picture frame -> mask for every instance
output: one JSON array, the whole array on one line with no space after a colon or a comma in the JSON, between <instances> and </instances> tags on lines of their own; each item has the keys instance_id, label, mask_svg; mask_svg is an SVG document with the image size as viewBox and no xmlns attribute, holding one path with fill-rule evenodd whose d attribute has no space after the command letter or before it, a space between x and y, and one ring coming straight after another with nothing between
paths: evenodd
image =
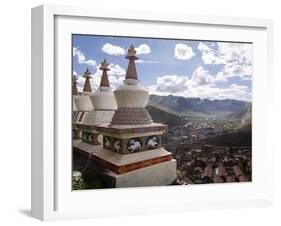
<instances>
[{"instance_id":1,"label":"picture frame","mask_svg":"<svg viewBox=\"0 0 281 226\"><path fill-rule=\"evenodd\" d=\"M273 24L271 20L249 18L174 14L165 12L161 13L129 11L118 12L113 9L102 9L71 6L44 5L32 9L32 138L32 161L31 212L33 217L43 220L50 220L138 214L165 212L174 212L200 209L246 207L262 206L271 205L273 201L273 178L267 176L266 171L271 171L273 167L273 150L269 148L267 136L266 121L269 107L271 103L266 97L270 97L273 74ZM157 37L171 37L180 36L182 32L174 33L171 31L185 31L182 35L189 34L192 39L211 40L252 41L254 44L254 57L255 61L253 89L253 181L247 184L215 185L198 185L190 187L180 186L145 188L135 188L82 191L72 191L70 186L71 182L71 118L71 78L69 74L71 58L67 59L67 54L71 55L71 47L69 35L78 31L82 33L91 33L95 32L108 35L128 35L127 27L134 27L139 28L131 31L130 36ZM60 49L68 49L62 53Z\"/></svg>"}]
</instances>

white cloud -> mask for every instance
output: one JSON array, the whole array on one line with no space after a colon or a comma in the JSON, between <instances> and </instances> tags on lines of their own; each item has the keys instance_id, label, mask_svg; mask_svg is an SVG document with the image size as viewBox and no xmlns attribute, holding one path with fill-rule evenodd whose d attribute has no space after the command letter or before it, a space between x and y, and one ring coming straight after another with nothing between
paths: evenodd
<instances>
[{"instance_id":1,"label":"white cloud","mask_svg":"<svg viewBox=\"0 0 281 226\"><path fill-rule=\"evenodd\" d=\"M107 43L102 47L102 51L110 55L116 55L114 56L124 55L126 52L127 51L123 48L122 47L113 45L109 43ZM137 55L147 54L151 53L151 51L150 47L146 44L142 44L137 47L135 47L135 48Z\"/></svg>"},{"instance_id":2,"label":"white cloud","mask_svg":"<svg viewBox=\"0 0 281 226\"><path fill-rule=\"evenodd\" d=\"M114 76L112 75L120 77L121 76L125 76L126 72L122 67L117 64L111 64L109 65L110 71L109 70L108 74Z\"/></svg>"},{"instance_id":3,"label":"white cloud","mask_svg":"<svg viewBox=\"0 0 281 226\"><path fill-rule=\"evenodd\" d=\"M209 73L210 72L206 70L201 66L197 67L193 72L192 77L192 82L193 80L194 84L199 85L204 85L213 84L215 80L213 76Z\"/></svg>"},{"instance_id":4,"label":"white cloud","mask_svg":"<svg viewBox=\"0 0 281 226\"><path fill-rule=\"evenodd\" d=\"M139 45L139 46L135 48L137 55L145 54L149 54L151 52L150 47L146 44L143 44Z\"/></svg>"},{"instance_id":5,"label":"white cloud","mask_svg":"<svg viewBox=\"0 0 281 226\"><path fill-rule=\"evenodd\" d=\"M209 47L205 44L201 42L200 42L197 47L202 53L201 57L204 63L207 64L222 64L226 63L225 60L217 56L216 55L215 51L211 48Z\"/></svg>"},{"instance_id":6,"label":"white cloud","mask_svg":"<svg viewBox=\"0 0 281 226\"><path fill-rule=\"evenodd\" d=\"M241 85L233 84L228 87L224 88L220 88L215 86L215 77L209 74L210 73L200 66L194 70L192 76L174 75L165 75L157 78L156 85L148 86L150 94L165 95L175 95L187 97L195 97L213 99L228 99L251 100L251 94L249 88Z\"/></svg>"},{"instance_id":7,"label":"white cloud","mask_svg":"<svg viewBox=\"0 0 281 226\"><path fill-rule=\"evenodd\" d=\"M206 70L201 66L198 66L193 72L191 78L187 76L173 75L165 75L157 78L157 82L155 87L154 85L154 90L160 92L168 93L173 94L179 94L187 92L189 89L194 88L198 89L199 86L211 86L214 82L215 80L213 76Z\"/></svg>"},{"instance_id":8,"label":"white cloud","mask_svg":"<svg viewBox=\"0 0 281 226\"><path fill-rule=\"evenodd\" d=\"M234 63L227 63L221 71L217 73L216 77L216 81L221 81L225 82L229 78L235 77L239 77L243 80L251 80L252 76L252 65L242 65Z\"/></svg>"},{"instance_id":9,"label":"white cloud","mask_svg":"<svg viewBox=\"0 0 281 226\"><path fill-rule=\"evenodd\" d=\"M251 65L252 63L252 46L251 44L235 43L225 43L219 42L217 43L218 47L218 56L226 61L226 63L234 62L240 64L247 65Z\"/></svg>"},{"instance_id":10,"label":"white cloud","mask_svg":"<svg viewBox=\"0 0 281 226\"><path fill-rule=\"evenodd\" d=\"M189 46L185 44L178 43L177 45L176 43L174 54L175 58L176 58L180 60L188 60L192 58L195 54L190 46Z\"/></svg>"},{"instance_id":11,"label":"white cloud","mask_svg":"<svg viewBox=\"0 0 281 226\"><path fill-rule=\"evenodd\" d=\"M74 47L73 48L73 56L77 56L78 63L80 64L84 64L94 67L96 65L96 61L91 59L87 59L84 53L79 50L78 48Z\"/></svg>"},{"instance_id":12,"label":"white cloud","mask_svg":"<svg viewBox=\"0 0 281 226\"><path fill-rule=\"evenodd\" d=\"M147 64L145 63L149 64L153 64L160 63L160 61L145 60L144 60L140 59L139 59L134 62L141 64Z\"/></svg>"},{"instance_id":13,"label":"white cloud","mask_svg":"<svg viewBox=\"0 0 281 226\"><path fill-rule=\"evenodd\" d=\"M109 68L110 70L106 73L108 73L108 77L110 84L110 85L113 90L123 84L123 80L125 79L126 72L120 65L111 63L110 65L109 63ZM99 70L100 65L99 64L96 68L96 72L97 73L93 74L92 82L91 84L93 89L95 90L99 87L102 74L102 72L103 71Z\"/></svg>"},{"instance_id":14,"label":"white cloud","mask_svg":"<svg viewBox=\"0 0 281 226\"><path fill-rule=\"evenodd\" d=\"M165 76L158 77L157 80L156 86L152 87L154 88L154 91L161 93L181 93L185 91L187 86L187 84L189 81L188 77L184 76L174 75L163 75Z\"/></svg>"},{"instance_id":15,"label":"white cloud","mask_svg":"<svg viewBox=\"0 0 281 226\"><path fill-rule=\"evenodd\" d=\"M243 80L251 80L252 74L252 44L234 43L225 43L219 42L215 44L213 43L209 47L207 44L200 42L197 47L200 52L201 50L201 58L205 64L224 64L223 69L217 73L215 81L220 81L227 82L228 78L235 77L239 77Z\"/></svg>"},{"instance_id":16,"label":"white cloud","mask_svg":"<svg viewBox=\"0 0 281 226\"><path fill-rule=\"evenodd\" d=\"M76 83L77 81L77 86L78 92L82 92L83 90L85 80L86 79L82 77L84 76L78 74L76 71L73 71L73 75L75 75L77 79Z\"/></svg>"},{"instance_id":17,"label":"white cloud","mask_svg":"<svg viewBox=\"0 0 281 226\"><path fill-rule=\"evenodd\" d=\"M110 55L119 56L119 55L123 55L125 54L125 50L122 47L113 45L109 43L107 43L102 47L102 51Z\"/></svg>"},{"instance_id":18,"label":"white cloud","mask_svg":"<svg viewBox=\"0 0 281 226\"><path fill-rule=\"evenodd\" d=\"M207 64L222 64L233 63L245 65L251 65L252 63L252 45L250 44L236 43L230 43L218 42L217 41L216 46L211 45L211 47L204 43L200 42L197 47L200 52L201 50L201 57L204 63Z\"/></svg>"}]
</instances>

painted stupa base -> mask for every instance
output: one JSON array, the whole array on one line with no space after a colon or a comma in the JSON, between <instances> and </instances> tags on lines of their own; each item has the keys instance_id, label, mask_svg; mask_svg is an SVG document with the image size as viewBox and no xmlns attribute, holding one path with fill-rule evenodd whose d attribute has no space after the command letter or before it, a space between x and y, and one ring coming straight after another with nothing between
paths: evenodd
<instances>
[{"instance_id":1,"label":"painted stupa base","mask_svg":"<svg viewBox=\"0 0 281 226\"><path fill-rule=\"evenodd\" d=\"M149 114L146 108L119 108L115 113L112 119L111 124L112 125L140 125L151 124L152 122L151 116Z\"/></svg>"},{"instance_id":2,"label":"painted stupa base","mask_svg":"<svg viewBox=\"0 0 281 226\"><path fill-rule=\"evenodd\" d=\"M75 124L73 124L72 137L74 140L78 140L81 139L81 130L78 128L77 128Z\"/></svg>"},{"instance_id":3,"label":"painted stupa base","mask_svg":"<svg viewBox=\"0 0 281 226\"><path fill-rule=\"evenodd\" d=\"M176 177L176 160L172 159L173 160L163 162L153 165L142 168L123 174L116 174L115 172L108 170L103 174L104 180L106 187L118 188L129 187L135 187L156 186L171 185L175 181Z\"/></svg>"},{"instance_id":4,"label":"painted stupa base","mask_svg":"<svg viewBox=\"0 0 281 226\"><path fill-rule=\"evenodd\" d=\"M172 160L173 158L171 153L166 151L164 148L160 148L155 150L144 152L142 152L130 155L121 155L117 153L114 153L110 151L102 149L94 154L93 156L93 160L98 164L104 168L109 170L115 173L116 174L123 174L139 169L158 164L162 162L166 162Z\"/></svg>"},{"instance_id":5,"label":"painted stupa base","mask_svg":"<svg viewBox=\"0 0 281 226\"><path fill-rule=\"evenodd\" d=\"M166 130L167 126L159 123L152 123L145 125L120 125L100 126L95 129L103 135L103 148L92 156L94 162L104 168L106 173L103 175L111 182L110 186L117 187L140 186L169 185L176 179L176 161L173 159L172 154L161 147L162 135ZM133 179L134 176L139 179Z\"/></svg>"},{"instance_id":6,"label":"painted stupa base","mask_svg":"<svg viewBox=\"0 0 281 226\"><path fill-rule=\"evenodd\" d=\"M101 135L97 130L96 132L96 125L103 124L109 124L111 120L114 113L114 111L108 110L94 110L96 111L86 112L84 115L83 121L75 123L73 128L73 138L76 139L82 139L83 142L93 145L100 145L101 143L98 139L99 136L101 141L102 140ZM78 137L77 135L78 132Z\"/></svg>"},{"instance_id":7,"label":"painted stupa base","mask_svg":"<svg viewBox=\"0 0 281 226\"><path fill-rule=\"evenodd\" d=\"M120 154L124 155L128 154L132 155L141 152L156 149L161 147L162 138L162 134L167 130L167 126L159 123L153 123L145 125L113 125L97 126L95 129L103 135L103 149L111 151Z\"/></svg>"},{"instance_id":8,"label":"painted stupa base","mask_svg":"<svg viewBox=\"0 0 281 226\"><path fill-rule=\"evenodd\" d=\"M96 126L94 125L80 124L78 123L74 125L81 131L81 141L88 144L93 145L100 145L102 142L102 135L96 130Z\"/></svg>"},{"instance_id":9,"label":"painted stupa base","mask_svg":"<svg viewBox=\"0 0 281 226\"><path fill-rule=\"evenodd\" d=\"M87 143L86 143L81 140L74 140L73 143L73 150L79 153L85 157L89 159L92 159L94 153L99 152L102 148L102 144L98 145L94 145ZM100 140L100 144L102 141L103 140Z\"/></svg>"}]
</instances>

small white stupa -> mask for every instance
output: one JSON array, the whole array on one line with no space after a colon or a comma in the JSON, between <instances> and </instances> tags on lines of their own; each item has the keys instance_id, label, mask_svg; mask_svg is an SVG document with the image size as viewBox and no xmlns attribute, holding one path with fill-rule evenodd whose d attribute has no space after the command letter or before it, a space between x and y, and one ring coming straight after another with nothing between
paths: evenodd
<instances>
[{"instance_id":1,"label":"small white stupa","mask_svg":"<svg viewBox=\"0 0 281 226\"><path fill-rule=\"evenodd\" d=\"M75 76L73 76L72 85L72 98L73 96L72 103L72 110L75 116L76 112L77 114L78 108L77 110L76 100L78 95L77 82L77 77Z\"/></svg>"},{"instance_id":2,"label":"small white stupa","mask_svg":"<svg viewBox=\"0 0 281 226\"><path fill-rule=\"evenodd\" d=\"M117 105L115 99L115 97L110 87L110 86L107 73L110 69L109 70L108 64L104 58L104 60L99 68L102 72L102 78L101 76L100 86L97 91L96 91L90 96L92 103L95 109L87 114L83 123L89 125L93 125L108 124L110 123L116 109L117 109Z\"/></svg>"},{"instance_id":3,"label":"small white stupa","mask_svg":"<svg viewBox=\"0 0 281 226\"><path fill-rule=\"evenodd\" d=\"M93 111L94 108L90 98L91 93L92 95L92 90L90 82L91 77L91 73L88 68L87 68L83 76L85 78L85 82L82 95L74 96L74 100L76 105L77 110L79 113L77 117L76 123L83 123L84 119L88 112Z\"/></svg>"},{"instance_id":4,"label":"small white stupa","mask_svg":"<svg viewBox=\"0 0 281 226\"><path fill-rule=\"evenodd\" d=\"M103 140L101 134L96 131L96 126L101 125L108 125L111 121L117 106L114 95L110 87L107 72L109 69L108 64L105 59L101 64L99 69L102 70L102 75L101 79L100 86L97 91L96 91L89 96L92 104L94 107L92 111L88 111L85 115L83 122L77 123L76 127L82 131L82 140L74 143L74 147L80 151L87 152L93 152L99 149L97 146L101 144Z\"/></svg>"},{"instance_id":5,"label":"small white stupa","mask_svg":"<svg viewBox=\"0 0 281 226\"><path fill-rule=\"evenodd\" d=\"M77 77L75 76L73 76L72 83L72 112L73 130L73 139L78 140L76 139L80 139L80 130L76 127L75 123L78 119L80 114L81 114L78 110L76 103L77 97L78 99L78 95L77 82Z\"/></svg>"}]
</instances>

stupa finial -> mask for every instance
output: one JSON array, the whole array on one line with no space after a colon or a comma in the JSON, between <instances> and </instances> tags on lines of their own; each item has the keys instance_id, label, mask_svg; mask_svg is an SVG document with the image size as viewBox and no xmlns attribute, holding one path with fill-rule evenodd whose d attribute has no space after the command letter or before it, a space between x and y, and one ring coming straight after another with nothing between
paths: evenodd
<instances>
[{"instance_id":1,"label":"stupa finial","mask_svg":"<svg viewBox=\"0 0 281 226\"><path fill-rule=\"evenodd\" d=\"M126 56L127 59L132 59L137 60L140 58L136 57L136 55L137 53L133 44L132 43L128 50L128 52Z\"/></svg>"},{"instance_id":2,"label":"stupa finial","mask_svg":"<svg viewBox=\"0 0 281 226\"><path fill-rule=\"evenodd\" d=\"M91 93L92 91L91 85L90 82L91 74L90 70L87 68L86 67L86 71L84 73L83 77L86 78L83 90L83 92Z\"/></svg>"},{"instance_id":3,"label":"stupa finial","mask_svg":"<svg viewBox=\"0 0 281 226\"><path fill-rule=\"evenodd\" d=\"M77 78L74 74L73 76L73 78L72 83L73 81L72 86L72 95L78 95L77 82Z\"/></svg>"},{"instance_id":4,"label":"stupa finial","mask_svg":"<svg viewBox=\"0 0 281 226\"><path fill-rule=\"evenodd\" d=\"M129 62L126 75L126 79L133 79L138 80L138 78L135 64L135 60L136 60L140 59L136 56L136 51L134 46L133 45L132 43L130 47L128 50L128 54L126 56L127 59L129 59Z\"/></svg>"},{"instance_id":5,"label":"stupa finial","mask_svg":"<svg viewBox=\"0 0 281 226\"><path fill-rule=\"evenodd\" d=\"M91 75L91 73L89 69L87 67L86 70L84 73L83 77L85 78L89 77L87 78L92 78Z\"/></svg>"},{"instance_id":6,"label":"stupa finial","mask_svg":"<svg viewBox=\"0 0 281 226\"><path fill-rule=\"evenodd\" d=\"M99 68L100 70L104 70L109 71L110 70L108 66L109 66L109 62L108 64L105 58L101 63L101 66Z\"/></svg>"},{"instance_id":7,"label":"stupa finial","mask_svg":"<svg viewBox=\"0 0 281 226\"><path fill-rule=\"evenodd\" d=\"M110 87L109 81L108 78L107 71L109 71L110 70L108 66L109 66L109 65L106 60L105 58L102 63L101 61L101 66L98 68L103 71L102 74L100 85L100 87Z\"/></svg>"}]
</instances>

